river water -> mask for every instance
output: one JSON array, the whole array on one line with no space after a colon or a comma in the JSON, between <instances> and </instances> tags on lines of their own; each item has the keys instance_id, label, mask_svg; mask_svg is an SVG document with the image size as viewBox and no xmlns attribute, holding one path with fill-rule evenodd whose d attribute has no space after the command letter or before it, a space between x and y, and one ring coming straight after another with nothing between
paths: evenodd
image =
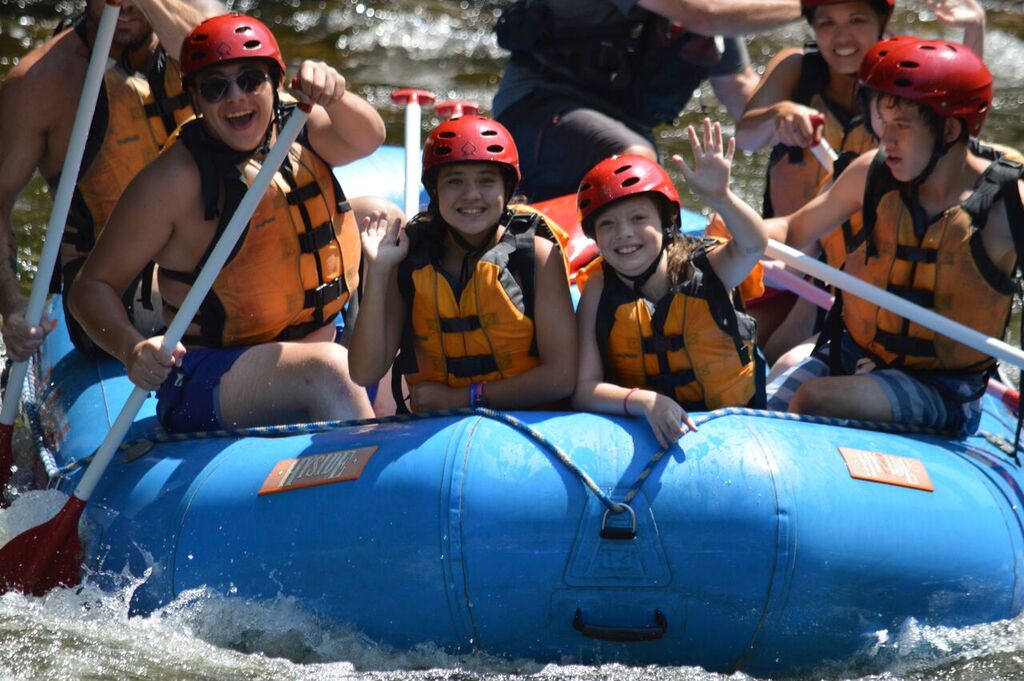
<instances>
[{"instance_id":1,"label":"river water","mask_svg":"<svg viewBox=\"0 0 1024 681\"><path fill-rule=\"evenodd\" d=\"M12 594L0 595L0 678L5 679L347 679L484 681L539 679L594 681L612 679L690 681L750 678L740 674L727 677L696 668L548 665L479 656L453 657L429 647L401 652L382 649L353 631L325 625L289 599L249 604L214 593L190 592L152 616L128 618L130 595L145 576L123 575L120 589L105 592L87 584L78 590L58 590L41 599ZM302 58L320 58L336 66L386 117L389 144L402 144L402 113L390 103L389 93L398 86L428 88L443 98L475 99L487 111L505 59L490 30L503 2L491 1L237 0L231 8L256 14L275 29L287 61L294 66ZM841 662L806 678L979 680L1024 678L1024 620L958 629L928 628L907 621L899 630L879 634L876 644L857 666ZM1024 13L1020 1L988 1L987 61L996 78L996 107L986 122L985 139L1024 147L1020 112L1024 97ZM50 35L60 19L69 16L82 3L48 0L0 0L0 76L24 53ZM49 196L36 177L15 206L14 221L19 238L21 271L30 279L48 216ZM33 492L0 517L0 541L44 519L63 502L52 492ZM688 153L684 124L698 121L704 111L721 118L730 132L732 125L707 88L688 108L676 126L659 132L662 153ZM902 3L893 21L895 31L958 38L959 32L939 27L919 3ZM804 41L806 27L798 23L750 40L753 62L762 66L779 48ZM741 156L734 170L738 191L755 206L760 204L765 154ZM688 207L699 208L699 202L683 193ZM437 122L426 115L424 129Z\"/></svg>"}]
</instances>

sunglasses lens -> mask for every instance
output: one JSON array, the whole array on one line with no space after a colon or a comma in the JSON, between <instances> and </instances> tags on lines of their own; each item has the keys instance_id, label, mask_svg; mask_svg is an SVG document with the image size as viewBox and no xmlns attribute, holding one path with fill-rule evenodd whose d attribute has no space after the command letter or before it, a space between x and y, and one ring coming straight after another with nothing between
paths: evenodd
<instances>
[{"instance_id":1,"label":"sunglasses lens","mask_svg":"<svg viewBox=\"0 0 1024 681\"><path fill-rule=\"evenodd\" d=\"M218 76L212 76L205 79L200 83L198 88L200 96L209 103L215 103L222 99L230 87L231 81L226 78Z\"/></svg>"},{"instance_id":2,"label":"sunglasses lens","mask_svg":"<svg viewBox=\"0 0 1024 681\"><path fill-rule=\"evenodd\" d=\"M242 72L236 77L235 81L243 92L247 94L253 94L261 85L267 81L267 74L261 70L255 69Z\"/></svg>"},{"instance_id":3,"label":"sunglasses lens","mask_svg":"<svg viewBox=\"0 0 1024 681\"><path fill-rule=\"evenodd\" d=\"M228 92L232 82L236 83L241 91L246 94L252 94L262 86L268 79L268 74L258 69L250 69L239 74L233 80L222 76L211 76L203 80L199 85L199 92L202 98L209 103L215 103L221 100Z\"/></svg>"}]
</instances>

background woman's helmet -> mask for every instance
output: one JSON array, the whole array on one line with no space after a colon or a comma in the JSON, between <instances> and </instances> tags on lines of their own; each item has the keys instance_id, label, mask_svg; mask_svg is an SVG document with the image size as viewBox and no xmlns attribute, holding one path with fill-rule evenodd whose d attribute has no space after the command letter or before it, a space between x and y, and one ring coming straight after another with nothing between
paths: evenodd
<instances>
[{"instance_id":1,"label":"background woman's helmet","mask_svg":"<svg viewBox=\"0 0 1024 681\"><path fill-rule=\"evenodd\" d=\"M518 151L511 135L503 125L489 118L473 115L467 115L442 122L428 136L423 147L421 180L431 194L435 189L437 172L442 166L455 163L476 162L486 162L498 164L506 178L509 196L520 179Z\"/></svg>"},{"instance_id":2,"label":"background woman's helmet","mask_svg":"<svg viewBox=\"0 0 1024 681\"><path fill-rule=\"evenodd\" d=\"M801 0L801 12L808 22L812 22L815 9L822 6L828 5L843 4L854 0ZM895 7L895 0L864 0L878 11L882 19L881 24L881 29L884 30Z\"/></svg>"},{"instance_id":3,"label":"background woman's helmet","mask_svg":"<svg viewBox=\"0 0 1024 681\"><path fill-rule=\"evenodd\" d=\"M275 83L279 84L286 67L277 42L270 30L258 19L235 13L210 18L202 22L184 39L181 50L181 71L183 81L187 84L201 70L212 65L247 59L260 59L271 62L276 68Z\"/></svg>"},{"instance_id":4,"label":"background woman's helmet","mask_svg":"<svg viewBox=\"0 0 1024 681\"><path fill-rule=\"evenodd\" d=\"M593 219L602 208L618 200L648 192L652 192L668 201L677 217L682 205L677 190L671 178L661 165L642 156L622 155L609 158L598 163L584 176L577 193L577 204L584 233L593 239Z\"/></svg>"},{"instance_id":5,"label":"background woman's helmet","mask_svg":"<svg viewBox=\"0 0 1024 681\"><path fill-rule=\"evenodd\" d=\"M965 123L969 134L974 137L979 134L993 98L993 77L979 57L966 46L948 41L923 39L911 36L895 36L878 42L870 49L863 60L859 75L859 86L870 88L878 92L913 101L930 108L941 118L961 118Z\"/></svg>"}]
</instances>

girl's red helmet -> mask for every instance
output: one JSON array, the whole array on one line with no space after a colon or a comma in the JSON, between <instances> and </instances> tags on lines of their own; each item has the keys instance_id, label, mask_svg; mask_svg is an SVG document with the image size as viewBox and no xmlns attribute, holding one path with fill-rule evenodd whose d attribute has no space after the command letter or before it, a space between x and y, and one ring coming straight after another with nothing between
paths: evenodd
<instances>
[{"instance_id":1,"label":"girl's red helmet","mask_svg":"<svg viewBox=\"0 0 1024 681\"><path fill-rule=\"evenodd\" d=\"M446 164L469 162L488 162L500 165L512 189L521 179L517 147L511 135L503 125L490 118L474 115L466 115L442 122L428 136L423 147L421 180L431 193L438 169Z\"/></svg>"},{"instance_id":2,"label":"girl's red helmet","mask_svg":"<svg viewBox=\"0 0 1024 681\"><path fill-rule=\"evenodd\" d=\"M948 41L923 39L911 36L895 36L876 43L867 53L862 63L859 76L859 85L882 93L913 101L930 108L941 118L961 118L965 123L969 134L975 137L979 134L993 98L993 77L979 57L966 46Z\"/></svg>"},{"instance_id":3,"label":"girl's red helmet","mask_svg":"<svg viewBox=\"0 0 1024 681\"><path fill-rule=\"evenodd\" d=\"M201 23L184 39L181 50L181 77L186 83L200 71L208 66L243 59L261 59L271 61L279 70L278 79L287 70L277 42L271 31L260 21L249 16L234 13L208 18Z\"/></svg>"},{"instance_id":4,"label":"girl's red helmet","mask_svg":"<svg viewBox=\"0 0 1024 681\"><path fill-rule=\"evenodd\" d=\"M593 239L593 219L598 211L609 204L621 199L648 192L656 193L668 201L674 208L676 215L682 207L678 192L671 178L661 165L644 157L635 155L622 155L609 158L597 163L584 177L577 192L577 204L584 233Z\"/></svg>"}]
</instances>

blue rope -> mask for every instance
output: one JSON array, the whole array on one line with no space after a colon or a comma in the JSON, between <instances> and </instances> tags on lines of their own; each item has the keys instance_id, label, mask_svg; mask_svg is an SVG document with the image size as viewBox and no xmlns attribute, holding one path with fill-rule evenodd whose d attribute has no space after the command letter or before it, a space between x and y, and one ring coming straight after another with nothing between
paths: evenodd
<instances>
[{"instance_id":1,"label":"blue rope","mask_svg":"<svg viewBox=\"0 0 1024 681\"><path fill-rule=\"evenodd\" d=\"M660 448L650 458L620 502L614 501L594 481L587 473L575 464L569 455L536 429L510 414L482 408L462 408L419 414L407 414L367 419L341 420L185 433L155 432L148 436L123 444L119 449L126 450L142 445L210 439L257 437L277 437L326 432L350 427L403 422L444 417L478 416L500 422L525 435L551 454L589 489L601 503L614 513L622 513L636 496L657 465L672 448ZM697 417L693 421L699 426L722 417L736 415L791 421L900 434L950 435L937 429L886 422L804 415L739 407L717 409Z\"/></svg>"}]
</instances>

